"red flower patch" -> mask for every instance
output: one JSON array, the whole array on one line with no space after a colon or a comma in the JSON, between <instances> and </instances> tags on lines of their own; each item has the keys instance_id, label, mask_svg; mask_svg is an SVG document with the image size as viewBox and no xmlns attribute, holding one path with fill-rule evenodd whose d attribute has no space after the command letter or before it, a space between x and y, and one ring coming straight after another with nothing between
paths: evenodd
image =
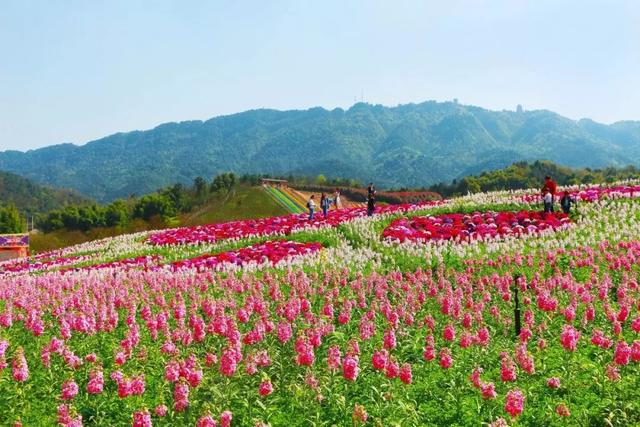
<instances>
[{"instance_id":1,"label":"red flower patch","mask_svg":"<svg viewBox=\"0 0 640 427\"><path fill-rule=\"evenodd\" d=\"M215 254L208 254L189 259L174 262L171 264L174 269L187 268L214 268L222 264L234 264L241 266L251 262L256 262L260 264L266 262L273 265L282 260L299 255L304 255L316 252L322 248L321 243L303 243L287 241L268 241L266 242L257 244L236 250Z\"/></svg>"},{"instance_id":2,"label":"red flower patch","mask_svg":"<svg viewBox=\"0 0 640 427\"><path fill-rule=\"evenodd\" d=\"M409 241L449 240L453 239L470 240L500 236L534 233L549 229L557 229L569 223L569 219L564 213L545 213L534 211L522 211L518 212L489 212L469 214L462 214L458 213L433 216L416 217L411 219L401 218L394 221L384 230L383 237L390 240Z\"/></svg>"}]
</instances>

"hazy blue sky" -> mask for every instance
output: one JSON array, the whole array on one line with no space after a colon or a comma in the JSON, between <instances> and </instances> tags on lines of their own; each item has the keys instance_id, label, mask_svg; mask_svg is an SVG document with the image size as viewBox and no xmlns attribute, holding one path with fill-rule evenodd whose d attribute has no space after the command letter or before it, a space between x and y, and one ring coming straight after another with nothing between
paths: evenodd
<instances>
[{"instance_id":1,"label":"hazy blue sky","mask_svg":"<svg viewBox=\"0 0 640 427\"><path fill-rule=\"evenodd\" d=\"M391 104L458 98L460 102L496 109L514 109L519 102L527 109L548 108L575 119L585 117L608 123L624 119L640 119L640 1L539 0L448 1L237 1L142 1L2 0L0 7L0 149L26 149L65 142L83 143L115 132L150 128L163 122L198 119L263 107L282 109L349 107L363 93L365 102Z\"/></svg>"}]
</instances>

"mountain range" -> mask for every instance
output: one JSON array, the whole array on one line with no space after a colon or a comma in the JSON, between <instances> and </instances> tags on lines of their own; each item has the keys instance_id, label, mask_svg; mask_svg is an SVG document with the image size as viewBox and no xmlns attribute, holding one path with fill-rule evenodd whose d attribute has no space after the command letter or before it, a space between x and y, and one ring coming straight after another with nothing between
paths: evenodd
<instances>
[{"instance_id":1,"label":"mountain range","mask_svg":"<svg viewBox=\"0 0 640 427\"><path fill-rule=\"evenodd\" d=\"M10 171L48 185L73 189L103 202L134 194L143 194L176 182L191 183L196 176L210 178L222 172L297 175L357 178L363 182L374 181L381 187L421 187L488 170L502 168L516 161L546 159L570 167L590 167L640 165L640 121L625 121L607 125L584 119L576 121L547 110L523 111L494 111L453 102L426 102L392 107L358 103L347 109L328 110L318 107L305 110L280 111L267 109L253 110L203 121L191 121L163 124L151 130L119 133L82 145L60 144L25 152L15 151L0 152L0 169Z\"/></svg>"}]
</instances>

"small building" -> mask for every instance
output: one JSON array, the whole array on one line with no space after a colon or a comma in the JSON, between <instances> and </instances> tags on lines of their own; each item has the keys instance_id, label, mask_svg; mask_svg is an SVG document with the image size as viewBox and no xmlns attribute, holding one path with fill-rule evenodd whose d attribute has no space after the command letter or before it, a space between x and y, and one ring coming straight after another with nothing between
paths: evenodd
<instances>
[{"instance_id":1,"label":"small building","mask_svg":"<svg viewBox=\"0 0 640 427\"><path fill-rule=\"evenodd\" d=\"M288 182L287 180L277 179L261 178L261 182L263 186L267 186L267 185L278 188L284 188L288 187Z\"/></svg>"},{"instance_id":2,"label":"small building","mask_svg":"<svg viewBox=\"0 0 640 427\"><path fill-rule=\"evenodd\" d=\"M29 255L29 234L24 233L22 234L0 234L0 261L4 261L10 259L28 257Z\"/></svg>"}]
</instances>

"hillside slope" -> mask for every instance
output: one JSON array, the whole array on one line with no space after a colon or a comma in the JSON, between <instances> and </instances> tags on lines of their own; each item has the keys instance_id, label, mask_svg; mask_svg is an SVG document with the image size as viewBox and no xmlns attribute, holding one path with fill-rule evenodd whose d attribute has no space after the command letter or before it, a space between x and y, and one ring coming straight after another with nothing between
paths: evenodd
<instances>
[{"instance_id":1,"label":"hillside slope","mask_svg":"<svg viewBox=\"0 0 640 427\"><path fill-rule=\"evenodd\" d=\"M163 221L160 217L156 216L147 221L140 219L135 219L124 226L118 227L103 227L93 228L85 232L77 230L58 230L48 233L39 233L31 236L31 248L33 252L37 253L112 236L143 231L183 225L188 226L231 221L284 215L288 213L285 209L280 206L259 187L252 187L237 185L227 195L219 199L214 199L190 213L183 214L169 222Z\"/></svg>"},{"instance_id":2,"label":"hillside slope","mask_svg":"<svg viewBox=\"0 0 640 427\"><path fill-rule=\"evenodd\" d=\"M91 200L75 191L57 188L53 188L37 184L30 180L16 174L2 171L0 171L0 204L5 205L12 203L23 213L31 214L45 212L50 210L59 208L67 204L78 204L89 203Z\"/></svg>"},{"instance_id":3,"label":"hillside slope","mask_svg":"<svg viewBox=\"0 0 640 427\"><path fill-rule=\"evenodd\" d=\"M63 144L26 152L8 151L0 153L0 168L16 172L40 182L76 189L101 201L107 201L134 193L143 194L175 182L190 183L196 176L211 177L221 172L256 173L357 178L363 182L375 180L379 187L420 187L506 166L516 161L546 159L570 167L640 164L640 122L622 122L607 126L588 120L574 121L545 110L519 112L491 110L449 102L429 102L389 107L359 103L347 110L315 108L299 111L256 110L206 120L164 124L150 130L115 134L82 146Z\"/></svg>"}]
</instances>

